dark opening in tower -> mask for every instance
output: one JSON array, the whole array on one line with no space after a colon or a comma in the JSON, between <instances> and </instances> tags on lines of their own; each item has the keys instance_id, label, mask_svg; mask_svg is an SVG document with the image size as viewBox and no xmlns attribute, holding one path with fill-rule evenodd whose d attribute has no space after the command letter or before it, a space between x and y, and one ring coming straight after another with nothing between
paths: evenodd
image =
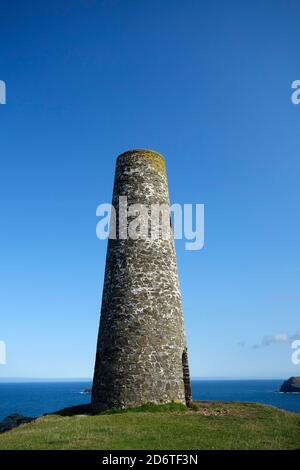
<instances>
[{"instance_id":1,"label":"dark opening in tower","mask_svg":"<svg viewBox=\"0 0 300 470\"><path fill-rule=\"evenodd\" d=\"M183 377L185 396L186 404L188 407L191 403L192 397L191 385L190 380L190 375L188 361L187 349L184 349L183 353L182 354L182 363Z\"/></svg>"}]
</instances>

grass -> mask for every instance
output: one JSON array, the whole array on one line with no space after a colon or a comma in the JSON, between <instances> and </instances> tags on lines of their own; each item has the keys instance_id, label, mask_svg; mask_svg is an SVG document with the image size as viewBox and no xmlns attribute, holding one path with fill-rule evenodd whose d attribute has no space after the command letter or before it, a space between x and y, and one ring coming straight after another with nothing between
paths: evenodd
<instances>
[{"instance_id":1,"label":"grass","mask_svg":"<svg viewBox=\"0 0 300 470\"><path fill-rule=\"evenodd\" d=\"M127 413L138 413L143 412L141 413L148 412L154 413L161 412L174 412L187 411L187 407L183 404L182 403L170 402L170 403L159 405L152 403L148 403L141 406L135 408L121 409L113 409L99 413L102 415L106 414Z\"/></svg>"},{"instance_id":2,"label":"grass","mask_svg":"<svg viewBox=\"0 0 300 470\"><path fill-rule=\"evenodd\" d=\"M44 416L32 422L0 435L0 450L9 449L85 449L124 450L128 449L177 450L228 449L293 449L300 448L300 416L295 414L262 405L246 403L195 402L192 410L188 410L184 406L174 403L166 405L145 405L137 409L125 410L113 410L93 416L87 415L64 416L57 414Z\"/></svg>"}]
</instances>

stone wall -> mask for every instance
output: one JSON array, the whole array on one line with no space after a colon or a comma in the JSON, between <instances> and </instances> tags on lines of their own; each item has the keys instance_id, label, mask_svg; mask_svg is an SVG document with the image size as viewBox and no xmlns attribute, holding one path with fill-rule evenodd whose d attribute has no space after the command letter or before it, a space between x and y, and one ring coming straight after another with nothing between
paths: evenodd
<instances>
[{"instance_id":1,"label":"stone wall","mask_svg":"<svg viewBox=\"0 0 300 470\"><path fill-rule=\"evenodd\" d=\"M138 406L148 402L165 403L173 400L185 403L190 401L190 384L182 312L181 296L178 281L177 267L173 235L168 239L147 240L139 239L135 240L109 239L108 244L99 333L92 393L92 404L94 411L115 408ZM151 204L156 203L169 204L168 186L164 159L160 154L146 150L133 150L120 155L117 160L113 197L113 205L118 210L118 196L127 196L129 205L135 203ZM117 231L119 226L119 221L117 216Z\"/></svg>"}]
</instances>

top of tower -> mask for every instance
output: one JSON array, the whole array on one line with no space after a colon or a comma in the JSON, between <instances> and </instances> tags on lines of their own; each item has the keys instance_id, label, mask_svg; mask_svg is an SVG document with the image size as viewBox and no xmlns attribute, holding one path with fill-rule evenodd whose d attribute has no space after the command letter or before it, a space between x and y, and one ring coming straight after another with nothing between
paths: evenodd
<instances>
[{"instance_id":1,"label":"top of tower","mask_svg":"<svg viewBox=\"0 0 300 470\"><path fill-rule=\"evenodd\" d=\"M123 157L128 157L133 155L143 157L151 157L151 156L155 158L159 157L163 159L164 161L164 156L160 153L151 149L131 149L121 153L118 157L118 158Z\"/></svg>"},{"instance_id":2,"label":"top of tower","mask_svg":"<svg viewBox=\"0 0 300 470\"><path fill-rule=\"evenodd\" d=\"M119 155L117 160L125 158L130 160L131 158L135 159L136 158L145 158L149 160L150 160L152 168L159 173L166 175L166 169L165 160L162 154L153 150L147 149L133 149L126 151Z\"/></svg>"}]
</instances>

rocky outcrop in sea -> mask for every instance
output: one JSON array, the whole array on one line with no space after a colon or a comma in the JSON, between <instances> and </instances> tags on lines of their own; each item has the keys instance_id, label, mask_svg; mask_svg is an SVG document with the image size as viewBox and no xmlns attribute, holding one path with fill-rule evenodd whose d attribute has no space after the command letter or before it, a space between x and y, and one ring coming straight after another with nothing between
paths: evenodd
<instances>
[{"instance_id":1,"label":"rocky outcrop in sea","mask_svg":"<svg viewBox=\"0 0 300 470\"><path fill-rule=\"evenodd\" d=\"M280 389L280 392L287 393L300 393L300 377L292 377L283 383Z\"/></svg>"}]
</instances>

